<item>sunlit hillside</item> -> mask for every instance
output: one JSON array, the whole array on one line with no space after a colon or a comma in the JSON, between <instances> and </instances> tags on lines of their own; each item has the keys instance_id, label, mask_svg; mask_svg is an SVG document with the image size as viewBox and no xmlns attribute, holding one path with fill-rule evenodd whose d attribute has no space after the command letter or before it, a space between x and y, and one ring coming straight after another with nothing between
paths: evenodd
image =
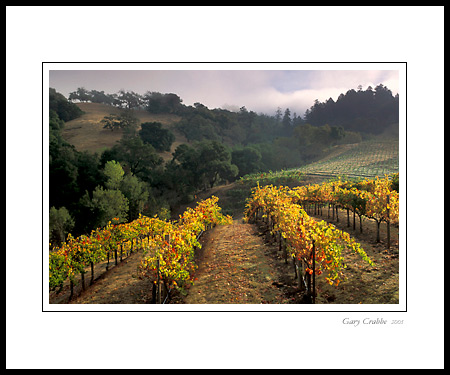
<instances>
[{"instance_id":1,"label":"sunlit hillside","mask_svg":"<svg viewBox=\"0 0 450 375\"><path fill-rule=\"evenodd\" d=\"M108 105L96 103L79 103L77 104L84 113L82 116L73 120L66 122L62 135L65 140L75 146L78 151L99 152L107 148L113 147L115 143L121 139L123 132L120 128L113 131L104 128L100 121L106 116L119 113L120 109ZM176 141L172 144L172 150L185 141L184 137L176 132L173 125L180 120L179 116L171 114L153 114L143 110L134 110L136 116L141 123L148 122L158 122L173 132L176 137ZM172 153L169 152L160 154L165 159L170 158Z\"/></svg>"}]
</instances>

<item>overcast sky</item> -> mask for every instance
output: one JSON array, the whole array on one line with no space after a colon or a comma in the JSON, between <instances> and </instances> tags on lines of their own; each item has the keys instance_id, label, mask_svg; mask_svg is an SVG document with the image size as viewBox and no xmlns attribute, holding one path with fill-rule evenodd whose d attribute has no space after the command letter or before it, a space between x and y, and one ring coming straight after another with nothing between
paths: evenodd
<instances>
[{"instance_id":1,"label":"overcast sky","mask_svg":"<svg viewBox=\"0 0 450 375\"><path fill-rule=\"evenodd\" d=\"M273 115L279 106L283 111L288 107L291 112L303 117L305 110L311 107L316 99L322 102L331 97L336 100L341 93L345 93L350 89L356 89L361 84L364 90L370 85L374 88L380 83L388 87L394 95L399 91L399 75L397 70L235 70L104 70L49 70L49 86L66 96L80 87L112 94L122 89L142 94L148 91L155 91L163 93L174 93L181 97L183 104L188 105L199 102L211 109L218 108L237 110L243 106L252 111ZM363 63L360 69L364 69Z\"/></svg>"}]
</instances>

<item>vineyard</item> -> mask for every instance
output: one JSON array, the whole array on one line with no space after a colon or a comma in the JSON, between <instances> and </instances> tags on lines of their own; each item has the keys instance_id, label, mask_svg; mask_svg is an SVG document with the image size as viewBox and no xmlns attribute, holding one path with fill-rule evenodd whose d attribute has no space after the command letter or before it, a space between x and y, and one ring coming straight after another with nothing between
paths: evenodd
<instances>
[{"instance_id":1,"label":"vineyard","mask_svg":"<svg viewBox=\"0 0 450 375\"><path fill-rule=\"evenodd\" d=\"M115 266L121 260L135 251L143 250L146 254L140 265L140 277L150 278L154 283L155 300L161 301L161 286L169 295L171 287L188 283L193 281L193 274L196 268L194 260L194 249L201 246L198 240L200 234L209 227L214 225L231 223L231 217L222 215L218 206L216 196L199 203L195 209L188 208L179 218L178 222L173 222L141 216L129 224L113 224L118 218L109 222L106 227L96 229L88 236L82 236L75 238L69 235L67 241L59 248L54 249L50 252L49 263L49 290L62 289L65 280L69 282L71 291L69 298L73 298L73 288L79 274L83 291L85 287L84 277L89 267L91 271L91 285L94 280L94 269L95 265L107 259L107 271L110 261L114 258Z\"/></svg>"},{"instance_id":2,"label":"vineyard","mask_svg":"<svg viewBox=\"0 0 450 375\"><path fill-rule=\"evenodd\" d=\"M273 185L288 184L295 182L303 182L306 177L310 178L315 177L324 179L341 177L354 180L369 178L373 179L378 176L391 175L395 174L399 172L399 145L398 140L377 140L363 142L356 144L351 144L336 146L329 151L328 155L315 162L306 165L299 168L250 174L244 176L239 180L243 183L256 185L257 182L262 185L273 184Z\"/></svg>"},{"instance_id":3,"label":"vineyard","mask_svg":"<svg viewBox=\"0 0 450 375\"><path fill-rule=\"evenodd\" d=\"M329 156L324 158L319 161L298 169L299 172L306 174L312 174L332 176L342 176L362 178L371 178L399 172L399 145L398 140L386 140L382 141L378 140L376 141L369 141L351 145L344 145L339 147L335 152L331 152Z\"/></svg>"},{"instance_id":4,"label":"vineyard","mask_svg":"<svg viewBox=\"0 0 450 375\"><path fill-rule=\"evenodd\" d=\"M389 271L389 295L398 293L398 265L392 269L386 266L396 252L373 251L369 244L370 251L343 228L344 224L355 233L370 235L369 226L377 228L372 241L388 250L391 246L390 227L398 232L399 213L398 174L391 176L356 182L339 180L290 188L270 185L254 187L247 201L244 216L244 222L254 223L269 235L271 244L276 247L274 255L284 261L278 267L289 267L281 270L282 280L288 280L291 268L288 263L292 262L295 282L289 288L289 293L298 295L300 299L269 303L329 303L325 298L331 298L341 287L351 277L353 284L357 281L352 270L356 268L368 274L375 274L383 263ZM90 274L90 285L94 284L94 267L113 268L136 251L144 254L138 265L136 277L150 281L152 303L169 303L175 291L185 291L197 288L198 263L196 256L201 248L200 235L213 226L224 224L235 227L234 234L246 228L240 226L229 216L221 213L216 196L199 201L194 208L187 207L175 222L142 216L130 223L117 225L113 219L106 227L96 229L88 236L73 237L69 235L67 241L59 248L53 249L50 253L49 285L54 294L65 286L70 285L70 300L74 297L73 286L78 285L83 291L87 289L85 275ZM263 256L266 246L251 240L252 235L246 235L248 245L236 250L221 248L227 258L243 260ZM219 243L242 243L242 234L231 235L232 240L225 240L231 231L225 227L220 233L222 238L210 239L204 254ZM241 285L232 290L242 289L245 282L241 277L253 267L246 265L245 269L228 277L226 285L234 285L238 280ZM215 266L223 269L222 276L216 274L214 281L241 265L231 264L226 257L222 262L229 267ZM289 281L264 286L260 299L267 300L263 295L273 289L275 284L288 288ZM210 281L199 280L198 285L213 295ZM253 285L250 292L246 288L244 303L255 290ZM263 281L273 279L272 274L258 277ZM219 235L216 229L212 229L212 236ZM233 190L227 190L227 195L233 196ZM382 222L387 230L380 232ZM356 290L363 290L365 286L360 286ZM348 295L340 298L355 298ZM343 303L339 298L335 303Z\"/></svg>"},{"instance_id":5,"label":"vineyard","mask_svg":"<svg viewBox=\"0 0 450 375\"><path fill-rule=\"evenodd\" d=\"M377 234L376 241L380 243L380 223L385 222L387 226L387 247L390 248L390 224L398 225L398 193L395 189L398 175L391 179L387 175L384 179L366 180L357 184L348 182L337 181L310 186L304 186L293 188L268 186L255 188L246 208L246 221L264 220L269 227L270 232L284 252L285 262L292 257L300 290L306 287L306 293L314 302L316 295L315 278L322 275L328 284L337 286L345 277L344 270L347 266L343 254L345 248L358 255L371 266L375 265L359 244L347 233L324 221L316 221L306 213L305 209L316 214L323 215L323 208L328 208L328 218L331 210L333 219L339 220L338 207L347 211L347 223L350 227L350 210L353 214L353 226L355 230L355 215L360 217L360 231L362 232L362 216L374 219L377 224Z\"/></svg>"}]
</instances>

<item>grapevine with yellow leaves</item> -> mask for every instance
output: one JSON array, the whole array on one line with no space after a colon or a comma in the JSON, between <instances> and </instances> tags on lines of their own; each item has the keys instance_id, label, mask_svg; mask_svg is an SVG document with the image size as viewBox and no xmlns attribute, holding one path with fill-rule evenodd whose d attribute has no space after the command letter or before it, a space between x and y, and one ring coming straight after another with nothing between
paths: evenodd
<instances>
[{"instance_id":1,"label":"grapevine with yellow leaves","mask_svg":"<svg viewBox=\"0 0 450 375\"><path fill-rule=\"evenodd\" d=\"M157 217L148 217L141 215L135 220L129 223L118 224L120 218L114 218L104 227L93 230L90 235L83 235L75 238L69 234L66 241L59 247L51 250L49 256L49 290L61 288L64 281L69 280L75 284L77 274L84 274L86 268L107 259L115 257L123 252L129 254L138 245L146 250L147 254L140 267L142 275L149 276L156 280L157 262L159 258L159 266L158 270L163 280L174 285L181 281L192 280L192 274L196 267L193 257L195 247L200 247L198 240L198 234L206 229L208 225L227 224L232 223L232 217L221 214L221 208L217 205L218 197L213 197L202 201L193 209L189 208L182 214L177 222L162 220Z\"/></svg>"},{"instance_id":2,"label":"grapevine with yellow leaves","mask_svg":"<svg viewBox=\"0 0 450 375\"><path fill-rule=\"evenodd\" d=\"M245 214L247 220L253 216L257 210L263 210L265 216L269 217L274 225L274 231L279 231L288 244L288 255L306 263L307 267L306 271L311 274L315 270L316 275L324 275L326 281L337 286L345 277L344 273L345 265L343 253L343 249L346 248L360 255L370 266L374 264L359 244L346 233L323 221L318 222L308 216L301 206L295 203L297 196L295 191L285 187L266 186L262 188L258 186L253 191L252 195L247 204ZM314 268L310 256L313 245L315 249L315 260Z\"/></svg>"}]
</instances>

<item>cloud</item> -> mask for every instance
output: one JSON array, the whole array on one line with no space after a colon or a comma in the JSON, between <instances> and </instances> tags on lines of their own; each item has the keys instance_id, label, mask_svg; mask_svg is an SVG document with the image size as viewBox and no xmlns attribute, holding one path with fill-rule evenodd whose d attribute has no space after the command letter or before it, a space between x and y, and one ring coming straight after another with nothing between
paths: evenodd
<instances>
[{"instance_id":1,"label":"cloud","mask_svg":"<svg viewBox=\"0 0 450 375\"><path fill-rule=\"evenodd\" d=\"M180 95L187 102L194 100L198 101L211 108L218 107L237 110L244 105L248 110L270 114L274 114L278 107L290 109L291 113L296 112L297 116L303 116L306 110L311 107L316 99L323 102L331 98L336 101L340 94L345 93L351 89L356 89L361 84L365 90L368 86L374 87L381 83L389 87L395 96L398 85L398 74L394 71L336 71L259 71L221 71L197 72L195 85L186 91L186 96Z\"/></svg>"},{"instance_id":2,"label":"cloud","mask_svg":"<svg viewBox=\"0 0 450 375\"><path fill-rule=\"evenodd\" d=\"M174 93L179 95L185 105L192 105L197 101L211 108L224 108L237 111L243 106L258 113L274 114L278 107L287 108L298 116L303 116L305 111L313 105L316 99L323 102L330 98L336 100L341 93L345 93L350 89L357 89L358 85L374 87L381 83L387 86L395 95L398 91L398 72L391 70L229 70L196 70L70 70L50 71L50 86L66 96L79 87L114 93L121 89L134 91L142 95L147 91L157 91L163 93Z\"/></svg>"},{"instance_id":3,"label":"cloud","mask_svg":"<svg viewBox=\"0 0 450 375\"><path fill-rule=\"evenodd\" d=\"M278 106L283 109L289 108L291 113L296 112L297 116L303 116L306 110L311 107L316 99L323 102L331 98L336 101L340 94L344 94L351 89L357 89L360 84L364 91L369 86L375 87L381 83L389 88L395 96L398 92L398 72L394 71L366 70L368 71L342 70L331 70L327 71L286 71L268 74L271 76L270 85L259 89L258 93L252 98L246 97L248 107L254 108L255 111L260 111L273 114Z\"/></svg>"}]
</instances>

